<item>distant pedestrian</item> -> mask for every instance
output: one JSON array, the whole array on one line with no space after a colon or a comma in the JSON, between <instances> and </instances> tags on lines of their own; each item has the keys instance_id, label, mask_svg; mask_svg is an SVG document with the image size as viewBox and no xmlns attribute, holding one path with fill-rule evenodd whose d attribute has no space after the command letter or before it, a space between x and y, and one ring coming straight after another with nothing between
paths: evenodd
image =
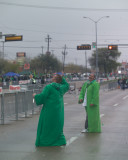
<instances>
[{"instance_id":1,"label":"distant pedestrian","mask_svg":"<svg viewBox=\"0 0 128 160\"><path fill-rule=\"evenodd\" d=\"M126 84L126 79L124 77L122 80L122 89L125 90Z\"/></svg>"},{"instance_id":2,"label":"distant pedestrian","mask_svg":"<svg viewBox=\"0 0 128 160\"><path fill-rule=\"evenodd\" d=\"M118 78L118 88L122 87L121 86L121 78Z\"/></svg>"},{"instance_id":3,"label":"distant pedestrian","mask_svg":"<svg viewBox=\"0 0 128 160\"><path fill-rule=\"evenodd\" d=\"M41 78L41 84L44 84L45 83L45 79L44 74Z\"/></svg>"},{"instance_id":4,"label":"distant pedestrian","mask_svg":"<svg viewBox=\"0 0 128 160\"><path fill-rule=\"evenodd\" d=\"M94 74L90 74L89 79L89 81L85 82L82 87L79 97L79 103L83 103L84 108L85 106L86 114L85 129L81 132L101 132L101 123L100 119L99 102L99 83L95 81L95 76Z\"/></svg>"},{"instance_id":5,"label":"distant pedestrian","mask_svg":"<svg viewBox=\"0 0 128 160\"><path fill-rule=\"evenodd\" d=\"M43 107L41 111L39 120L38 125L36 143L34 144L38 147L39 146L59 146L64 145L66 144L66 140L64 134L63 135L64 117L64 108L63 95L68 91L69 87L69 85L63 77L59 75L55 75L52 79L52 83L45 86L45 87L42 92L42 93L35 95L34 93L33 95L35 98L36 104L39 105L43 104Z\"/></svg>"}]
</instances>

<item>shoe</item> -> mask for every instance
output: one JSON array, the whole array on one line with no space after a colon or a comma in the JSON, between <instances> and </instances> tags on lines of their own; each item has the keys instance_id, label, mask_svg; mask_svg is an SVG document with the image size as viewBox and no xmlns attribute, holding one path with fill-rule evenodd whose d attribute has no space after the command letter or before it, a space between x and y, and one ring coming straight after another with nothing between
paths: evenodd
<instances>
[{"instance_id":1,"label":"shoe","mask_svg":"<svg viewBox=\"0 0 128 160\"><path fill-rule=\"evenodd\" d=\"M81 131L81 133L85 133L89 131L86 129L85 129Z\"/></svg>"}]
</instances>

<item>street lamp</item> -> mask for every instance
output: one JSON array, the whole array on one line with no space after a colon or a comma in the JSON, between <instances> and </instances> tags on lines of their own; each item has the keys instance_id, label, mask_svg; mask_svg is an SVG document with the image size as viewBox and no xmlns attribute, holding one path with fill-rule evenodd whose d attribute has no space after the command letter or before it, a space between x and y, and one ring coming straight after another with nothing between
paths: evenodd
<instances>
[{"instance_id":1,"label":"street lamp","mask_svg":"<svg viewBox=\"0 0 128 160\"><path fill-rule=\"evenodd\" d=\"M82 17L84 18L88 18L89 19L95 23L95 27L96 37L96 78L98 81L98 57L97 44L97 24L101 19L105 18L109 18L109 16L104 16L100 18L96 21L95 21L89 17Z\"/></svg>"}]
</instances>

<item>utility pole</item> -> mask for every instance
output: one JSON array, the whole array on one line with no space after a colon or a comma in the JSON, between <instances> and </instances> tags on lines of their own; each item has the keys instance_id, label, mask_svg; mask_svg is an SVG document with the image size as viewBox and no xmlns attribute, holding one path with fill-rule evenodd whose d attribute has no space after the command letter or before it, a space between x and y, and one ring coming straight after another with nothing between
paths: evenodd
<instances>
[{"instance_id":1,"label":"utility pole","mask_svg":"<svg viewBox=\"0 0 128 160\"><path fill-rule=\"evenodd\" d=\"M43 46L41 47L42 49L42 55L43 53Z\"/></svg>"},{"instance_id":2,"label":"utility pole","mask_svg":"<svg viewBox=\"0 0 128 160\"><path fill-rule=\"evenodd\" d=\"M46 42L48 42L47 52L49 53L49 45L50 41L52 38L51 39L49 35L48 34L46 39L45 37Z\"/></svg>"},{"instance_id":3,"label":"utility pole","mask_svg":"<svg viewBox=\"0 0 128 160\"><path fill-rule=\"evenodd\" d=\"M77 66L77 58L75 58L75 63Z\"/></svg>"},{"instance_id":4,"label":"utility pole","mask_svg":"<svg viewBox=\"0 0 128 160\"><path fill-rule=\"evenodd\" d=\"M85 50L85 62L86 74L86 78L87 76L87 54Z\"/></svg>"},{"instance_id":5,"label":"utility pole","mask_svg":"<svg viewBox=\"0 0 128 160\"><path fill-rule=\"evenodd\" d=\"M54 50L50 50L52 51L52 54L54 54Z\"/></svg>"},{"instance_id":6,"label":"utility pole","mask_svg":"<svg viewBox=\"0 0 128 160\"><path fill-rule=\"evenodd\" d=\"M66 48L67 48L65 43L64 50L63 52L62 50L63 60L63 71L64 73L65 61L65 57L68 53L66 52Z\"/></svg>"},{"instance_id":7,"label":"utility pole","mask_svg":"<svg viewBox=\"0 0 128 160\"><path fill-rule=\"evenodd\" d=\"M89 17L84 17L82 18L87 18L93 22L95 23L95 27L96 37L96 80L98 80L98 75L99 77L98 73L99 74L98 61L98 54L97 41L97 24L101 19L105 18L109 18L109 16L104 16L100 18L96 21L92 19Z\"/></svg>"},{"instance_id":8,"label":"utility pole","mask_svg":"<svg viewBox=\"0 0 128 160\"><path fill-rule=\"evenodd\" d=\"M2 41L3 43L3 53L2 57L4 60L4 41Z\"/></svg>"}]
</instances>

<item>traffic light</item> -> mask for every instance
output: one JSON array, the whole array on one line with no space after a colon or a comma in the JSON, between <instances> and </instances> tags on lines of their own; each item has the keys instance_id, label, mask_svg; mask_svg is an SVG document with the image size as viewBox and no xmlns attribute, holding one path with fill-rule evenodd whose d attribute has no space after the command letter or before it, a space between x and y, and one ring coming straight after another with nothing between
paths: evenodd
<instances>
[{"instance_id":1,"label":"traffic light","mask_svg":"<svg viewBox=\"0 0 128 160\"><path fill-rule=\"evenodd\" d=\"M77 46L77 50L91 50L91 45L80 45L82 46Z\"/></svg>"},{"instance_id":2,"label":"traffic light","mask_svg":"<svg viewBox=\"0 0 128 160\"><path fill-rule=\"evenodd\" d=\"M108 50L118 50L118 45L108 45Z\"/></svg>"}]
</instances>

